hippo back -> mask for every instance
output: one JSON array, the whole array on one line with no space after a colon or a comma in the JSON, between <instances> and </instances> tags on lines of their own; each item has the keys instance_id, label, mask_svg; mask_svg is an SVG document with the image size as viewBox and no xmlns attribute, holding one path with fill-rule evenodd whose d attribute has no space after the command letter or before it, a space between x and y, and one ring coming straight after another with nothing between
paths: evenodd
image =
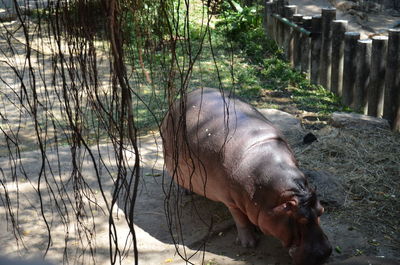
<instances>
[{"instance_id":1,"label":"hippo back","mask_svg":"<svg viewBox=\"0 0 400 265\"><path fill-rule=\"evenodd\" d=\"M211 199L222 201L227 197L219 191L219 195L211 194L205 186L225 186L229 183L237 184L242 187L250 184L241 177L249 167L255 167L242 162L250 160L252 165L256 158L264 163L265 159L261 158L256 148L272 141L276 141L283 145L290 157L294 159L289 148L283 138L282 133L271 124L263 115L250 105L234 97L229 97L214 89L204 88L188 93L183 107L178 100L163 121L162 130L165 158L167 170L174 178L179 177L179 184ZM185 115L181 115L183 109L186 109ZM190 184L186 181L190 177Z\"/></svg>"}]
</instances>

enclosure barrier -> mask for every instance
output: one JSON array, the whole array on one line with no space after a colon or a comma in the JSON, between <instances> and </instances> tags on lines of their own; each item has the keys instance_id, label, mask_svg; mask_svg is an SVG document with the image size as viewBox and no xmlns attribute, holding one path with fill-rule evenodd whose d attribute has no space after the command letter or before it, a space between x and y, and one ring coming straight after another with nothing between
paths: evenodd
<instances>
[{"instance_id":1,"label":"enclosure barrier","mask_svg":"<svg viewBox=\"0 0 400 265\"><path fill-rule=\"evenodd\" d=\"M264 26L267 36L271 38L284 50L286 58L293 68L306 74L313 84L321 85L336 95L340 96L343 104L368 115L387 119L394 131L400 131L400 29L388 29L388 36L375 36L370 39L360 39L360 33L347 31L348 22L344 20L336 20L336 8L322 8L321 14L312 17L297 13L297 6L288 4L288 0L266 0L264 8Z\"/></svg>"}]
</instances>

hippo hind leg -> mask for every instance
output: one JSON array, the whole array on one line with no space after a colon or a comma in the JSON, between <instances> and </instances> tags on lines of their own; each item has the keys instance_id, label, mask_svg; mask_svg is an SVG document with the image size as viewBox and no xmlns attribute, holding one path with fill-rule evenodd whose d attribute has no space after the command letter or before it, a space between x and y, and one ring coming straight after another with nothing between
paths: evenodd
<instances>
[{"instance_id":1,"label":"hippo hind leg","mask_svg":"<svg viewBox=\"0 0 400 265\"><path fill-rule=\"evenodd\" d=\"M236 241L236 242L241 244L244 247L248 248L252 248L256 247L258 241L258 237L256 233L256 227L251 223L246 215L241 211L237 208L229 207L228 208L232 215L235 222L238 234Z\"/></svg>"}]
</instances>

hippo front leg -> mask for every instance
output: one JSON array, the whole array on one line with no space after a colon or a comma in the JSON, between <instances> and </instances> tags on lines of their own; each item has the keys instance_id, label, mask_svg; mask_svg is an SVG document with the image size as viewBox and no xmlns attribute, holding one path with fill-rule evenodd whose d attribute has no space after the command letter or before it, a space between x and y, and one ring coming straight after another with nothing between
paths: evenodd
<instances>
[{"instance_id":1,"label":"hippo front leg","mask_svg":"<svg viewBox=\"0 0 400 265\"><path fill-rule=\"evenodd\" d=\"M237 208L229 207L228 208L232 215L235 222L238 234L238 236L236 240L236 242L241 244L243 247L250 248L248 247L254 248L257 244L258 239L255 232L255 226L251 223L246 215L241 211Z\"/></svg>"}]
</instances>

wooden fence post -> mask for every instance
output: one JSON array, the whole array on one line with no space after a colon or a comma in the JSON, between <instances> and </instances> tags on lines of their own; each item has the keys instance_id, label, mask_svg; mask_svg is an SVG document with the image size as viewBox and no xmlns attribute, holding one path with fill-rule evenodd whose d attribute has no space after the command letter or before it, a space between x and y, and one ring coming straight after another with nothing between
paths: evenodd
<instances>
[{"instance_id":1,"label":"wooden fence post","mask_svg":"<svg viewBox=\"0 0 400 265\"><path fill-rule=\"evenodd\" d=\"M263 15L262 19L263 23L264 31L268 36L267 28L268 22L268 16L267 3L269 3L269 0L263 0Z\"/></svg>"},{"instance_id":2,"label":"wooden fence post","mask_svg":"<svg viewBox=\"0 0 400 265\"><path fill-rule=\"evenodd\" d=\"M284 43L285 33L285 29L286 25L280 21L278 19L277 21L277 26L278 24L277 33L278 33L277 42L280 47L283 47ZM288 1L286 0L277 0L277 14L278 14L282 17L284 17L284 6L288 4Z\"/></svg>"},{"instance_id":3,"label":"wooden fence post","mask_svg":"<svg viewBox=\"0 0 400 265\"><path fill-rule=\"evenodd\" d=\"M346 32L345 35L344 59L343 76L342 104L349 106L353 105L355 81L356 73L356 56L357 42L360 37L360 33L356 32Z\"/></svg>"},{"instance_id":4,"label":"wooden fence post","mask_svg":"<svg viewBox=\"0 0 400 265\"><path fill-rule=\"evenodd\" d=\"M300 31L294 30L293 35L293 67L298 70L300 70L301 66L301 43L300 39L301 35ZM293 22L299 26L301 27L302 25L302 19L303 15L299 14L294 14L293 17Z\"/></svg>"},{"instance_id":5,"label":"wooden fence post","mask_svg":"<svg viewBox=\"0 0 400 265\"><path fill-rule=\"evenodd\" d=\"M311 48L311 41L309 36L303 33L302 33L300 38L301 46L301 72L305 73L308 75L310 72L310 62L311 56L310 52ZM302 24L303 28L309 31L311 30L312 17L310 16L306 16L302 17Z\"/></svg>"},{"instance_id":6,"label":"wooden fence post","mask_svg":"<svg viewBox=\"0 0 400 265\"><path fill-rule=\"evenodd\" d=\"M354 97L354 106L355 110L361 110L365 114L367 114L368 106L368 88L370 80L371 51L372 41L371 39L365 39L363 40L359 40L357 46L357 62L356 79Z\"/></svg>"},{"instance_id":7,"label":"wooden fence post","mask_svg":"<svg viewBox=\"0 0 400 265\"><path fill-rule=\"evenodd\" d=\"M288 5L288 1L286 0L277 0L277 13L281 16L283 17L284 15L284 6L287 5Z\"/></svg>"},{"instance_id":8,"label":"wooden fence post","mask_svg":"<svg viewBox=\"0 0 400 265\"><path fill-rule=\"evenodd\" d=\"M392 127L393 131L400 132L400 95L397 96L396 104L395 115Z\"/></svg>"},{"instance_id":9,"label":"wooden fence post","mask_svg":"<svg viewBox=\"0 0 400 265\"><path fill-rule=\"evenodd\" d=\"M388 37L384 36L376 36L372 38L371 70L370 81L368 92L368 115L377 117L381 117L383 113L384 91L385 75L386 55L386 51L387 47Z\"/></svg>"},{"instance_id":10,"label":"wooden fence post","mask_svg":"<svg viewBox=\"0 0 400 265\"><path fill-rule=\"evenodd\" d=\"M285 56L288 62L292 64L293 40L293 29L287 25L285 33L284 46ZM293 19L293 15L297 12L297 6L295 5L286 5L285 8L285 17L290 21L294 20Z\"/></svg>"},{"instance_id":11,"label":"wooden fence post","mask_svg":"<svg viewBox=\"0 0 400 265\"><path fill-rule=\"evenodd\" d=\"M322 42L321 46L320 79L320 84L330 91L331 60L332 56L331 52L331 48L332 32L331 28L332 22L336 17L336 8L323 8L322 11Z\"/></svg>"},{"instance_id":12,"label":"wooden fence post","mask_svg":"<svg viewBox=\"0 0 400 265\"><path fill-rule=\"evenodd\" d=\"M271 16L277 12L277 2L275 1L273 1L269 3L271 10L270 16L271 32L271 39L277 42L277 39L278 23L279 22L275 17Z\"/></svg>"},{"instance_id":13,"label":"wooden fence post","mask_svg":"<svg viewBox=\"0 0 400 265\"><path fill-rule=\"evenodd\" d=\"M348 22L344 20L334 20L332 23L332 56L331 79L331 91L335 94L340 96L342 95L343 73L344 48L344 38L347 27Z\"/></svg>"},{"instance_id":14,"label":"wooden fence post","mask_svg":"<svg viewBox=\"0 0 400 265\"><path fill-rule=\"evenodd\" d=\"M291 21L293 16L297 11L297 5L285 5L284 8L284 17Z\"/></svg>"},{"instance_id":15,"label":"wooden fence post","mask_svg":"<svg viewBox=\"0 0 400 265\"><path fill-rule=\"evenodd\" d=\"M319 68L320 64L321 44L321 17L322 16L318 15L312 17L312 24L311 29L312 27L311 46L311 64L310 75L311 83L315 84L315 85L319 84Z\"/></svg>"},{"instance_id":16,"label":"wooden fence post","mask_svg":"<svg viewBox=\"0 0 400 265\"><path fill-rule=\"evenodd\" d=\"M396 101L400 94L400 29L390 29L389 32L389 36L387 53L386 70L386 75L385 84L383 118L387 119L393 128L393 123L395 119L395 113L397 106L396 107L397 102Z\"/></svg>"},{"instance_id":17,"label":"wooden fence post","mask_svg":"<svg viewBox=\"0 0 400 265\"><path fill-rule=\"evenodd\" d=\"M273 16L272 18L273 10L273 2L268 1L270 0L265 0L264 13L265 18L264 19L264 26L266 33L267 36L272 39L273 25L272 26L273 20Z\"/></svg>"}]
</instances>

